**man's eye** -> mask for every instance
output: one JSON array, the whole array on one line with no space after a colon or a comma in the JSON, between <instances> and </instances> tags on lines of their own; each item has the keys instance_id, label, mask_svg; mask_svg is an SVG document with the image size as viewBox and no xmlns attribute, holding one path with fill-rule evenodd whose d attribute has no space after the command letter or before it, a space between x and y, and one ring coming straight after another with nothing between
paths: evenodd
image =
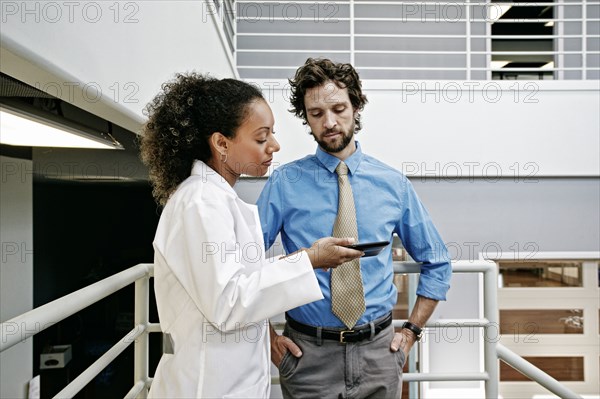
<instances>
[{"instance_id":1,"label":"man's eye","mask_svg":"<svg viewBox=\"0 0 600 399\"><path fill-rule=\"evenodd\" d=\"M263 144L267 142L267 140L257 140L258 143Z\"/></svg>"},{"instance_id":2,"label":"man's eye","mask_svg":"<svg viewBox=\"0 0 600 399\"><path fill-rule=\"evenodd\" d=\"M314 113L310 115L313 117L317 117L321 116L321 113Z\"/></svg>"}]
</instances>

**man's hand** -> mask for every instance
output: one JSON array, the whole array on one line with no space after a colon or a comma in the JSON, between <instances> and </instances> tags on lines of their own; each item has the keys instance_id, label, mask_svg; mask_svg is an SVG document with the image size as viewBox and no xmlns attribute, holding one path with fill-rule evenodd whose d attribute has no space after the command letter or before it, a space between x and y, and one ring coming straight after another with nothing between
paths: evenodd
<instances>
[{"instance_id":1,"label":"man's hand","mask_svg":"<svg viewBox=\"0 0 600 399\"><path fill-rule=\"evenodd\" d=\"M416 341L416 337L414 335L411 331L406 329L402 329L400 333L395 333L394 337L390 346L391 351L394 352L401 350L405 353L405 359L408 359L408 355L412 347Z\"/></svg>"},{"instance_id":2,"label":"man's hand","mask_svg":"<svg viewBox=\"0 0 600 399\"><path fill-rule=\"evenodd\" d=\"M281 362L284 356L287 351L291 352L292 355L296 357L301 357L302 353L300 349L292 340L287 337L278 334L269 322L270 330L271 352L271 361L279 368Z\"/></svg>"},{"instance_id":3,"label":"man's hand","mask_svg":"<svg viewBox=\"0 0 600 399\"><path fill-rule=\"evenodd\" d=\"M274 339L271 340L271 359L274 364L279 368L281 362L284 356L287 351L291 352L292 355L296 357L301 357L302 353L300 349L292 340L287 337L281 335L277 335Z\"/></svg>"}]
</instances>

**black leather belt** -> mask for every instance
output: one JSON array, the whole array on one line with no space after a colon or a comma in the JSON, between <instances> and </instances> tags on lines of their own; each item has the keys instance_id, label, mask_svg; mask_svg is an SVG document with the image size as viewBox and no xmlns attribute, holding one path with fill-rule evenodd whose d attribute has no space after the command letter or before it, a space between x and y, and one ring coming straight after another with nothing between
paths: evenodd
<instances>
[{"instance_id":1,"label":"black leather belt","mask_svg":"<svg viewBox=\"0 0 600 399\"><path fill-rule=\"evenodd\" d=\"M286 314L286 320L291 328L301 333L315 337L319 336L318 332L319 328L321 331L320 335L322 339L334 340L343 343L353 343L362 341L376 335L390 325L392 321L392 316L391 313L382 320L374 324L374 333L372 336L371 325L367 324L360 327L349 330L336 330L316 327L297 322Z\"/></svg>"}]
</instances>

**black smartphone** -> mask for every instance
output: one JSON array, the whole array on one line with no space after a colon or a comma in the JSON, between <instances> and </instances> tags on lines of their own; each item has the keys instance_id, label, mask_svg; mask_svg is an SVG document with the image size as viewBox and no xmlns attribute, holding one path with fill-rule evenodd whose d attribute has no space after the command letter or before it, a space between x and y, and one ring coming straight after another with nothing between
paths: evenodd
<instances>
[{"instance_id":1,"label":"black smartphone","mask_svg":"<svg viewBox=\"0 0 600 399\"><path fill-rule=\"evenodd\" d=\"M374 256L380 253L390 242L388 241L380 241L378 242L359 243L345 246L345 247L358 250L365 252L364 257Z\"/></svg>"}]
</instances>

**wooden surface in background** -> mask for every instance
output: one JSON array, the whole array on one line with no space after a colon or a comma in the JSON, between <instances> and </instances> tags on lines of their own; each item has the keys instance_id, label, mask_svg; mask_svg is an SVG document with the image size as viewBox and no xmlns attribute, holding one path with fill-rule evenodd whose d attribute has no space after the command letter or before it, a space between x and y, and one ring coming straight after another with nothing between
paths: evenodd
<instances>
[{"instance_id":1,"label":"wooden surface in background","mask_svg":"<svg viewBox=\"0 0 600 399\"><path fill-rule=\"evenodd\" d=\"M529 334L533 335L538 334L583 334L583 320L578 318L584 315L579 308L580 314L569 309L500 309L500 330L501 334ZM580 320L582 328L578 328L576 325L577 320Z\"/></svg>"},{"instance_id":2,"label":"wooden surface in background","mask_svg":"<svg viewBox=\"0 0 600 399\"><path fill-rule=\"evenodd\" d=\"M524 356L523 358L536 366L559 381L584 381L584 372L583 357L543 356ZM530 381L530 379L502 361L500 363L500 381Z\"/></svg>"}]
</instances>

